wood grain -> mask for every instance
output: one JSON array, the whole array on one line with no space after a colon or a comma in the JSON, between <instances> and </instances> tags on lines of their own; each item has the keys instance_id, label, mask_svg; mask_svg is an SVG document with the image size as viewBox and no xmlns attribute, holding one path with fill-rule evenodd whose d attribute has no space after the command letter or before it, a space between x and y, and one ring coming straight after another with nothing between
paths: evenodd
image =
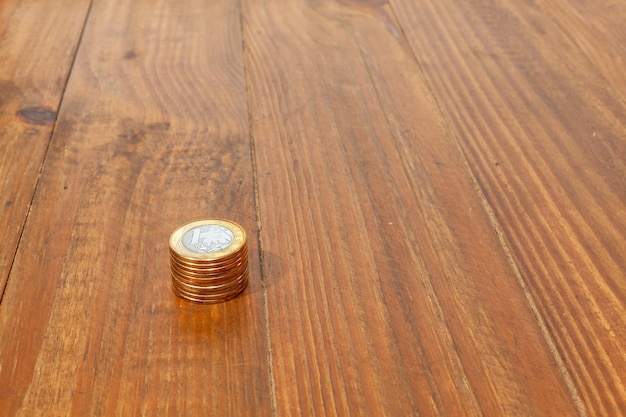
<instances>
[{"instance_id":1,"label":"wood grain","mask_svg":"<svg viewBox=\"0 0 626 417\"><path fill-rule=\"evenodd\" d=\"M561 1L542 1L538 3L553 20L559 24L564 32L571 40L587 57L596 71L621 95L622 99L626 99L626 74L623 69L626 64L626 27L624 23L626 19L626 3L618 0L587 1L589 0Z\"/></svg>"},{"instance_id":2,"label":"wood grain","mask_svg":"<svg viewBox=\"0 0 626 417\"><path fill-rule=\"evenodd\" d=\"M26 1L0 1L0 228L3 232L0 263L0 414L10 416L198 415L551 416L626 416L626 83L622 2L577 0L466 0L96 0ZM250 286L241 297L222 305L200 306L177 299L169 287L167 242L170 232L186 221L208 216L231 218L246 227L250 246Z\"/></svg>"},{"instance_id":3,"label":"wood grain","mask_svg":"<svg viewBox=\"0 0 626 417\"><path fill-rule=\"evenodd\" d=\"M267 415L271 413L267 345L260 277L238 5L232 1L95 0L73 69L49 152L0 311L0 408L4 415L32 416L173 415ZM250 286L239 299L208 307L180 301L170 289L168 235L178 226L192 219L215 216L231 218L246 227L250 241Z\"/></svg>"},{"instance_id":4,"label":"wood grain","mask_svg":"<svg viewBox=\"0 0 626 417\"><path fill-rule=\"evenodd\" d=\"M55 2L24 2L16 0L0 1L0 229L2 233L2 243L0 247L0 299L3 292L34 191L45 153L48 146L58 108L88 9L89 1L64 0Z\"/></svg>"},{"instance_id":5,"label":"wood grain","mask_svg":"<svg viewBox=\"0 0 626 417\"><path fill-rule=\"evenodd\" d=\"M242 8L251 125L256 156L263 259L277 415L450 415L577 415L576 405L553 358L460 155L390 7L385 2L245 0Z\"/></svg>"},{"instance_id":6,"label":"wood grain","mask_svg":"<svg viewBox=\"0 0 626 417\"><path fill-rule=\"evenodd\" d=\"M535 2L501 1L488 7L481 1L456 2L447 0L417 2L393 0L393 5L442 109L503 235L503 242L510 251L522 283L535 306L548 340L555 348L555 357L561 363L584 413L590 416L612 416L626 414L626 282L624 272L626 261L626 102L616 86L624 84L616 74L624 72L618 55L614 61L603 59L597 62L581 51L581 38L591 34L565 24L559 15L550 15ZM612 9L590 18L591 23L608 20ZM607 42L597 55L607 56L616 44ZM596 49L603 46L597 39L587 39Z\"/></svg>"}]
</instances>

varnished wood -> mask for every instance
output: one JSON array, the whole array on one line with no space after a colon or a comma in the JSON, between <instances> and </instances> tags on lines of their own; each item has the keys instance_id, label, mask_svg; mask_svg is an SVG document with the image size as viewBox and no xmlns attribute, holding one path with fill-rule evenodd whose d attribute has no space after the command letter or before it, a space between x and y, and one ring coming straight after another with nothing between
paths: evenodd
<instances>
[{"instance_id":1,"label":"varnished wood","mask_svg":"<svg viewBox=\"0 0 626 417\"><path fill-rule=\"evenodd\" d=\"M53 2L28 3L17 0L0 1L0 229L2 236L0 247L0 295L2 294L37 181L43 159L47 148L59 105L89 5L89 1L64 0Z\"/></svg>"},{"instance_id":2,"label":"varnished wood","mask_svg":"<svg viewBox=\"0 0 626 417\"><path fill-rule=\"evenodd\" d=\"M243 9L251 120L257 160L258 189L274 381L277 415L555 415L573 415L578 412L487 216L454 141L447 129L391 9L385 3L276 1L245 1Z\"/></svg>"},{"instance_id":3,"label":"varnished wood","mask_svg":"<svg viewBox=\"0 0 626 417\"><path fill-rule=\"evenodd\" d=\"M540 1L539 5L552 19L556 21L575 46L585 54L596 71L607 80L608 84L626 99L626 73L623 69L626 62L626 27L624 23L626 19L626 3L619 0L610 0L590 1L584 0L566 1L560 0L558 1Z\"/></svg>"},{"instance_id":4,"label":"varnished wood","mask_svg":"<svg viewBox=\"0 0 626 417\"><path fill-rule=\"evenodd\" d=\"M0 250L0 286L7 285L0 302L0 414L9 416L208 415L222 416L361 415L384 416L626 416L626 280L626 93L623 66L623 5L609 0L458 1L450 0L103 0L25 1L0 1L0 223L4 237ZM240 297L219 305L201 306L180 300L172 293L168 273L168 236L178 225L203 217L225 217L243 225L249 237L250 286Z\"/></svg>"},{"instance_id":5,"label":"varnished wood","mask_svg":"<svg viewBox=\"0 0 626 417\"><path fill-rule=\"evenodd\" d=\"M41 180L0 309L0 407L3 415L35 416L176 415L266 415L271 413L265 326L260 283L238 5L229 1L183 1L171 2L95 0L65 95ZM232 218L249 230L251 283L243 295L228 303L211 306L194 305L180 300L171 292L168 270L168 237L175 228L188 220L210 216Z\"/></svg>"},{"instance_id":6,"label":"varnished wood","mask_svg":"<svg viewBox=\"0 0 626 417\"><path fill-rule=\"evenodd\" d=\"M397 0L395 4L415 55L422 60L424 70L474 175L489 204L520 278L536 308L548 340L555 348L555 357L562 365L575 397L580 399L582 410L589 416L626 414L626 282L624 272L626 264L626 101L611 85L620 85L619 79L607 75L622 72L622 65L604 60L606 79L574 40L589 33L580 31L573 36L567 32L578 28L555 24L561 17L548 15L536 3L505 1L494 7L485 8L477 1L466 2L442 1L416 2Z\"/></svg>"}]
</instances>

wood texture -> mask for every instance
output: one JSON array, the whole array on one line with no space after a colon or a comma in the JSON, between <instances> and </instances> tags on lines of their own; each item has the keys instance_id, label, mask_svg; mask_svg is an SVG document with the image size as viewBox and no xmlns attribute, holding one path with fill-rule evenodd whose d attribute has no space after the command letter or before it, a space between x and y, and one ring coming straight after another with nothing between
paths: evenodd
<instances>
[{"instance_id":1,"label":"wood texture","mask_svg":"<svg viewBox=\"0 0 626 417\"><path fill-rule=\"evenodd\" d=\"M245 0L243 10L250 113L257 160L258 190L274 380L277 415L577 415L575 404L553 359L486 214L454 141L450 136L389 7L380 2L268 1L262 3Z\"/></svg>"},{"instance_id":2,"label":"wood texture","mask_svg":"<svg viewBox=\"0 0 626 417\"><path fill-rule=\"evenodd\" d=\"M238 5L229 1L115 1L95 0L63 102L39 188L28 219L0 311L0 407L3 415L33 416L174 415L266 415L271 413L265 326L260 283ZM251 274L250 286L242 296L224 305L200 306L180 301L172 294L168 272L168 235L185 221L208 216L226 216L241 223L249 231Z\"/></svg>"},{"instance_id":3,"label":"wood texture","mask_svg":"<svg viewBox=\"0 0 626 417\"><path fill-rule=\"evenodd\" d=\"M9 0L0 2L0 229L2 233L2 243L0 247L0 297L3 292L34 191L55 120L58 108L88 9L89 1L64 0L55 2L25 2Z\"/></svg>"},{"instance_id":4,"label":"wood texture","mask_svg":"<svg viewBox=\"0 0 626 417\"><path fill-rule=\"evenodd\" d=\"M571 40L589 59L596 72L600 73L614 89L626 100L626 73L623 69L626 64L626 27L624 23L626 19L626 2L614 0L588 1L584 0L566 1L539 1L539 5L562 29Z\"/></svg>"},{"instance_id":5,"label":"wood texture","mask_svg":"<svg viewBox=\"0 0 626 417\"><path fill-rule=\"evenodd\" d=\"M398 0L393 2L415 54L420 60L435 94L500 227L521 279L536 307L549 339L556 349L555 353L587 416L626 414L626 282L624 272L626 261L626 103L610 83L623 85L618 79L608 76L623 70L602 59L604 77L568 34L556 23L561 17L547 15L536 3L507 1L488 7L477 1L464 2L442 1L413 2Z\"/></svg>"},{"instance_id":6,"label":"wood texture","mask_svg":"<svg viewBox=\"0 0 626 417\"><path fill-rule=\"evenodd\" d=\"M0 263L0 349L0 414L10 416L317 416L626 416L626 93L623 2L607 0L212 0L5 0L0 7ZM172 294L168 269L168 236L181 223L208 216L235 219L249 232L250 287L237 299L211 307L187 303Z\"/></svg>"}]
</instances>

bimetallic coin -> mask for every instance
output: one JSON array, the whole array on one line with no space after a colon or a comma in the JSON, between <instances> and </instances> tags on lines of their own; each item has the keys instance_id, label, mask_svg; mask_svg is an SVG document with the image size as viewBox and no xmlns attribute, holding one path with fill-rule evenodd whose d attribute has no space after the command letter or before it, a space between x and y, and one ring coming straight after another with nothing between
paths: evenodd
<instances>
[{"instance_id":1,"label":"bimetallic coin","mask_svg":"<svg viewBox=\"0 0 626 417\"><path fill-rule=\"evenodd\" d=\"M243 291L248 283L248 266L247 237L242 227L232 221L221 219L208 219L191 222L182 226L172 233L169 244L170 248L170 274L174 293L187 300L199 303L215 303L227 301L235 297Z\"/></svg>"},{"instance_id":2,"label":"bimetallic coin","mask_svg":"<svg viewBox=\"0 0 626 417\"><path fill-rule=\"evenodd\" d=\"M234 233L227 227L217 224L202 224L189 229L182 237L182 243L184 247L194 252L205 253L211 253L220 251L225 249L233 243L234 239Z\"/></svg>"},{"instance_id":3,"label":"bimetallic coin","mask_svg":"<svg viewBox=\"0 0 626 417\"><path fill-rule=\"evenodd\" d=\"M234 222L222 219L212 219L195 221L184 225L172 233L170 240L170 248L178 257L184 260L206 262L217 261L228 258L232 255L240 252L246 243L246 235L244 230L241 226Z\"/></svg>"}]
</instances>

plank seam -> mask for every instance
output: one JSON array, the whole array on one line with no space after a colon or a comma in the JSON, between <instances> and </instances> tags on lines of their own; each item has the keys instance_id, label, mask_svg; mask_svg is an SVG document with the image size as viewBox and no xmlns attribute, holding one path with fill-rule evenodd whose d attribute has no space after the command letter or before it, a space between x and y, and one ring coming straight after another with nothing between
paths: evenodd
<instances>
[{"instance_id":1,"label":"plank seam","mask_svg":"<svg viewBox=\"0 0 626 417\"><path fill-rule=\"evenodd\" d=\"M48 137L48 141L46 145L37 176L33 193L29 202L15 249L7 275L7 278L0 294L0 305L1 305L10 282L12 272L26 226L31 213L35 197L39 189L40 182L44 167L46 163L49 151L56 129L57 123L71 74L72 74L78 51L82 43L83 36L89 19L94 0L90 0L85 16L84 22L80 32L65 81L60 96L55 117L52 128Z\"/></svg>"},{"instance_id":2,"label":"plank seam","mask_svg":"<svg viewBox=\"0 0 626 417\"><path fill-rule=\"evenodd\" d=\"M469 383L467 377L468 373L453 340L452 332L448 324L448 320L441 306L439 294L431 288L433 292L433 301L442 317L441 324L442 329L454 346L453 350L456 357L464 378L467 382L468 391L474 401L474 403L479 410L480 416L484 417L483 411L480 407L475 391ZM372 86L375 86L375 78L372 73L369 65L365 63L367 73ZM443 413L440 397L437 401L433 401L433 407L435 407L437 414ZM437 392L437 386L432 377L427 380L432 392ZM366 62L367 53L362 48L361 44L357 43L358 48L362 59ZM378 103L383 103L381 97L377 88L374 89ZM387 112L384 112L385 119L388 125L393 125L389 118ZM392 17L396 23L400 26L394 12ZM404 33L402 33L405 42L408 46L408 39Z\"/></svg>"},{"instance_id":3,"label":"plank seam","mask_svg":"<svg viewBox=\"0 0 626 417\"><path fill-rule=\"evenodd\" d=\"M244 74L244 83L246 98L246 105L248 120L248 130L250 158L252 168L255 216L257 233L257 240L263 299L263 307L264 321L266 329L265 336L267 348L267 356L269 376L270 394L272 413L274 417L277 415L276 391L273 365L273 355L271 341L271 331L270 327L267 288L265 277L266 277L266 268L263 248L262 231L262 225L259 194L258 169L256 157L256 151L253 131L252 116L250 108L250 92L248 87L249 73L245 58L246 54L245 36L244 31L243 0L239 0L238 2L242 59L242 66Z\"/></svg>"},{"instance_id":4,"label":"plank seam","mask_svg":"<svg viewBox=\"0 0 626 417\"><path fill-rule=\"evenodd\" d=\"M433 89L426 73L419 61L414 49L408 39L406 32L400 21L393 1L389 0L388 5L407 43L412 56L419 71L421 77L435 104L444 124L446 132L453 142L469 175L480 202L495 233L509 265L526 299L532 314L537 322L539 329L561 374L580 417L587 417L584 407L573 382L559 353L546 325L517 265L498 220L495 215L474 174L467 158L461 147L460 141L451 128L447 115Z\"/></svg>"}]
</instances>

